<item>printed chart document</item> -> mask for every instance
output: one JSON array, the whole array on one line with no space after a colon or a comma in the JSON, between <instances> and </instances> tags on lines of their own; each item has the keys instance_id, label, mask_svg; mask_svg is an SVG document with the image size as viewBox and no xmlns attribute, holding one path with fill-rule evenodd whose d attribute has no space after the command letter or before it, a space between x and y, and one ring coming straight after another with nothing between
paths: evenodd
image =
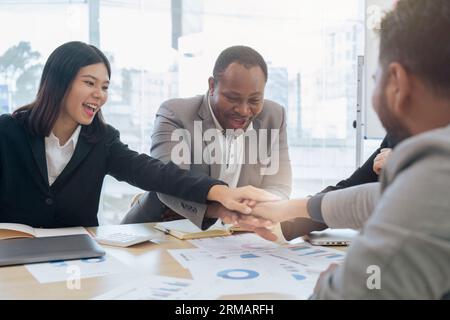
<instances>
[{"instance_id":1,"label":"printed chart document","mask_svg":"<svg viewBox=\"0 0 450 320\"><path fill-rule=\"evenodd\" d=\"M204 287L204 291L217 296L262 293L277 293L289 296L294 299L307 299L312 293L319 274L310 274L300 265L295 266L280 260L260 257L248 258L236 258L207 265L192 265L190 271L194 280Z\"/></svg>"},{"instance_id":2,"label":"printed chart document","mask_svg":"<svg viewBox=\"0 0 450 320\"><path fill-rule=\"evenodd\" d=\"M245 252L249 252L262 251L279 247L279 244L266 240L252 233L244 233L240 234L236 234L231 237L225 237L206 239L201 239L189 240L190 243L201 249L203 249L219 255L226 253L231 254L233 253L238 254Z\"/></svg>"},{"instance_id":3,"label":"printed chart document","mask_svg":"<svg viewBox=\"0 0 450 320\"><path fill-rule=\"evenodd\" d=\"M183 266L183 268L190 269L191 264L202 263L209 263L217 259L221 260L229 258L226 255L217 257L210 252L206 250L202 249L169 249L168 252L179 264Z\"/></svg>"},{"instance_id":4,"label":"printed chart document","mask_svg":"<svg viewBox=\"0 0 450 320\"><path fill-rule=\"evenodd\" d=\"M80 278L87 278L105 276L129 271L125 265L115 258L107 254L105 256L94 258L90 258L78 260L56 261L45 263L31 264L25 265L28 271L32 274L35 279L41 283L47 283L65 281L71 277L79 275Z\"/></svg>"},{"instance_id":5,"label":"printed chart document","mask_svg":"<svg viewBox=\"0 0 450 320\"><path fill-rule=\"evenodd\" d=\"M89 234L85 228L81 227L59 228L50 229L38 228L34 228L30 226L24 224L8 223L0 223L0 240L18 238L48 237L55 236L59 236L81 234Z\"/></svg>"},{"instance_id":6,"label":"printed chart document","mask_svg":"<svg viewBox=\"0 0 450 320\"><path fill-rule=\"evenodd\" d=\"M165 300L196 299L196 296L201 293L202 289L194 284L194 280L160 276L147 276L131 283L118 287L92 299L95 300ZM201 300L204 297L200 297Z\"/></svg>"},{"instance_id":7,"label":"printed chart document","mask_svg":"<svg viewBox=\"0 0 450 320\"><path fill-rule=\"evenodd\" d=\"M345 252L325 247L314 246L306 242L284 245L280 245L263 239L253 234L240 234L229 237L189 240L198 248L168 250L169 254L185 268L189 270L195 282L203 288L203 292L213 296L265 293L273 293L296 299L307 299L312 293L320 272L324 271L331 263L340 263L344 260Z\"/></svg>"}]
</instances>

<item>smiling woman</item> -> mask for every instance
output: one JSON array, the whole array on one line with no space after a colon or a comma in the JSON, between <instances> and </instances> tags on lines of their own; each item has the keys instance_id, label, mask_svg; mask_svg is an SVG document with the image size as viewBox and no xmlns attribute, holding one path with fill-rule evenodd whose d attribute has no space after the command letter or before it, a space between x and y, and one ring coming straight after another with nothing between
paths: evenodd
<instances>
[{"instance_id":1,"label":"smiling woman","mask_svg":"<svg viewBox=\"0 0 450 320\"><path fill-rule=\"evenodd\" d=\"M35 101L17 110L11 115L0 115L0 222L10 222L27 224L34 227L98 226L97 214L103 181L107 174L145 190L163 192L196 202L217 201L229 209L246 213L250 208L240 201L244 199L265 200L275 200L274 196L259 189L248 187L229 189L223 182L182 170L172 163L165 164L158 160L131 150L120 141L119 132L104 122L101 111L108 98L107 92L111 74L110 62L97 47L80 42L69 42L57 48L50 56L45 65Z\"/></svg>"},{"instance_id":2,"label":"smiling woman","mask_svg":"<svg viewBox=\"0 0 450 320\"><path fill-rule=\"evenodd\" d=\"M71 88L63 102L63 105L53 130L56 136L61 138L60 142L63 144L68 140L72 132L80 125L90 125L93 121L95 114L100 111L107 99L107 93L109 82L109 73L104 63L98 63L82 67L73 81Z\"/></svg>"}]
</instances>

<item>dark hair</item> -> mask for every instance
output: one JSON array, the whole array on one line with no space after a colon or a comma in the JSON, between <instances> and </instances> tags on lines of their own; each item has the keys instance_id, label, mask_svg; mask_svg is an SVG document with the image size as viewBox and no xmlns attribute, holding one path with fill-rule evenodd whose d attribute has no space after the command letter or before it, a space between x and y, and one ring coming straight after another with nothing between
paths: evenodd
<instances>
[{"instance_id":1,"label":"dark hair","mask_svg":"<svg viewBox=\"0 0 450 320\"><path fill-rule=\"evenodd\" d=\"M380 62L384 69L390 62L397 62L403 65L407 71L419 76L426 83L438 94L450 98L450 0L399 0L395 9L388 13L381 22L380 39Z\"/></svg>"},{"instance_id":2,"label":"dark hair","mask_svg":"<svg viewBox=\"0 0 450 320\"><path fill-rule=\"evenodd\" d=\"M221 75L224 71L231 63L235 62L240 64L246 67L247 69L255 66L259 66L263 72L265 77L265 81L267 82L268 76L267 66L262 56L255 50L249 47L245 46L232 46L222 51L218 57L215 63L213 71L213 76L216 83L220 78Z\"/></svg>"},{"instance_id":3,"label":"dark hair","mask_svg":"<svg viewBox=\"0 0 450 320\"><path fill-rule=\"evenodd\" d=\"M50 133L59 115L63 100L74 79L81 68L92 64L103 63L106 67L110 78L111 76L111 70L109 62L105 55L97 47L82 42L75 41L64 44L55 49L49 57L44 67L37 95L35 101L16 110L13 114L14 117L22 120L31 132L39 136L48 136ZM106 125L99 109L93 121L82 134L87 137L90 142L96 142L105 131Z\"/></svg>"}]
</instances>

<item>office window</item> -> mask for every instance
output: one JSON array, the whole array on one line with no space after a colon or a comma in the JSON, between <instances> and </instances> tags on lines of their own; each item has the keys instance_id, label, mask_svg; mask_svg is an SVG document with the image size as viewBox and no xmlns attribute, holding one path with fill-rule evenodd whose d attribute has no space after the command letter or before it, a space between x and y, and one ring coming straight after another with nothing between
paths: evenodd
<instances>
[{"instance_id":1,"label":"office window","mask_svg":"<svg viewBox=\"0 0 450 320\"><path fill-rule=\"evenodd\" d=\"M81 40L98 45L110 59L112 66L112 81L109 100L103 109L106 120L120 130L122 140L135 150L149 153L154 116L161 102L170 98L191 96L205 93L216 56L226 47L238 44L248 45L259 51L267 61L269 69L266 97L283 105L286 110L290 149L294 177L293 196L298 197L313 194L349 175L355 168L355 131L352 126L356 111L356 56L364 52L364 0L300 0L296 1L284 0L170 0L123 1L119 0L59 1L0 1L0 28L11 32L3 32L0 44L0 113L9 112L33 99L43 65L51 51L59 45L70 40ZM131 198L142 191L107 176L104 184L99 212L100 224L117 224L128 208ZM12 60L7 57L21 57Z\"/></svg>"}]
</instances>

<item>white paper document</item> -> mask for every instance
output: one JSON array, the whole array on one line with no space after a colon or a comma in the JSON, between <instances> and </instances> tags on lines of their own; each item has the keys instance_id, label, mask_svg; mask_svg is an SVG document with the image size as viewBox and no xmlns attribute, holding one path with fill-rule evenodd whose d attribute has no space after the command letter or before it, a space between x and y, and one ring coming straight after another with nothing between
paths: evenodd
<instances>
[{"instance_id":1,"label":"white paper document","mask_svg":"<svg viewBox=\"0 0 450 320\"><path fill-rule=\"evenodd\" d=\"M43 237L60 236L73 235L82 234L86 234L90 235L88 231L85 228L81 227L72 227L70 228L63 228L45 229L35 228L34 230L36 237Z\"/></svg>"},{"instance_id":2,"label":"white paper document","mask_svg":"<svg viewBox=\"0 0 450 320\"><path fill-rule=\"evenodd\" d=\"M189 269L192 264L201 263L208 263L212 260L220 259L220 257L218 258L208 251L203 249L169 249L168 252L175 260L185 268Z\"/></svg>"},{"instance_id":3,"label":"white paper document","mask_svg":"<svg viewBox=\"0 0 450 320\"><path fill-rule=\"evenodd\" d=\"M89 234L87 230L83 227L54 228L49 229L43 228L34 228L30 226L24 224L10 223L0 223L0 230L6 230L17 231L33 237L41 237L60 236L80 234Z\"/></svg>"},{"instance_id":4,"label":"white paper document","mask_svg":"<svg viewBox=\"0 0 450 320\"><path fill-rule=\"evenodd\" d=\"M260 259L256 258L243 260L238 258L214 264L192 267L190 270L195 281L200 285L204 287L204 291L214 296L265 293L278 293L289 296L294 299L306 299L312 294L314 286L318 277L317 273L308 273L302 266L294 265L267 257L261 257Z\"/></svg>"},{"instance_id":5,"label":"white paper document","mask_svg":"<svg viewBox=\"0 0 450 320\"><path fill-rule=\"evenodd\" d=\"M85 278L104 276L112 274L121 273L128 271L126 266L115 258L107 254L107 255L101 257L76 260L56 261L45 263L29 264L25 266L35 279L41 283L47 283L65 281L78 275L80 279Z\"/></svg>"},{"instance_id":6,"label":"white paper document","mask_svg":"<svg viewBox=\"0 0 450 320\"><path fill-rule=\"evenodd\" d=\"M264 240L253 234L242 234L228 237L199 239L190 241L199 248L189 249L167 250L184 268L189 269L193 278L198 285L204 288L203 293L206 299L216 296L263 293L278 293L296 299L307 299L312 293L320 272L324 271L331 263L341 263L344 259L346 253L331 248L315 246L305 242L285 245L280 245Z\"/></svg>"},{"instance_id":7,"label":"white paper document","mask_svg":"<svg viewBox=\"0 0 450 320\"><path fill-rule=\"evenodd\" d=\"M319 273L327 269L329 265L333 263L340 264L345 260L345 252L327 247L313 246L307 243L300 243L298 244L286 246L279 250L275 250L267 253L272 257L280 259L293 264L297 264L303 266L309 271Z\"/></svg>"},{"instance_id":8,"label":"white paper document","mask_svg":"<svg viewBox=\"0 0 450 320\"><path fill-rule=\"evenodd\" d=\"M193 280L159 276L148 276L128 284L116 288L92 299L95 300L168 300L191 299L196 299L196 295L201 293L202 288L198 287Z\"/></svg>"},{"instance_id":9,"label":"white paper document","mask_svg":"<svg viewBox=\"0 0 450 320\"><path fill-rule=\"evenodd\" d=\"M216 254L240 254L246 252L250 252L263 251L279 247L279 244L266 240L252 233L245 233L241 234L237 234L232 236L199 239L190 240L188 241L200 249L206 250Z\"/></svg>"}]
</instances>

